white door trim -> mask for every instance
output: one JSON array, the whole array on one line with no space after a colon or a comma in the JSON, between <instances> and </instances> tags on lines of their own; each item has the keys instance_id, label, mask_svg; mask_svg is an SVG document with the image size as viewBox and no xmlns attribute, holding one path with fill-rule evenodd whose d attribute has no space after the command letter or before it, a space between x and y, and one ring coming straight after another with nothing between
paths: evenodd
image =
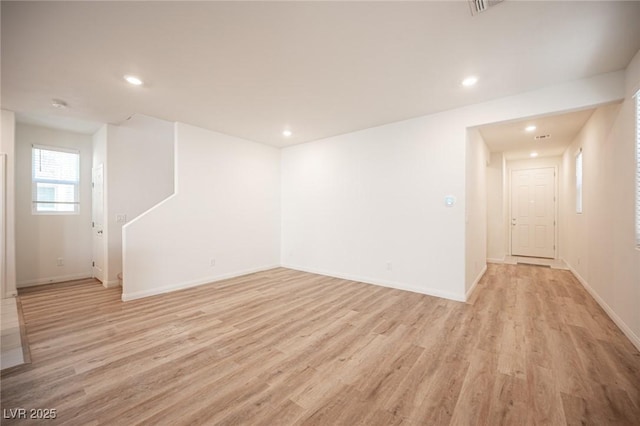
<instances>
[{"instance_id":1,"label":"white door trim","mask_svg":"<svg viewBox=\"0 0 640 426\"><path fill-rule=\"evenodd\" d=\"M91 226L92 242L92 276L104 283L107 279L106 273L108 257L107 254L108 245L107 245L105 211L106 205L106 200L104 188L105 186L105 171L104 164L101 163L92 168L92 193L92 211L91 218L92 222ZM102 174L102 220L100 226L102 232L101 235L101 247L102 253L96 252L96 232L94 211L95 203L95 189L94 189L96 173L99 169ZM102 264L101 277L97 277L95 263L98 260Z\"/></svg>"},{"instance_id":2,"label":"white door trim","mask_svg":"<svg viewBox=\"0 0 640 426\"><path fill-rule=\"evenodd\" d=\"M6 175L5 171L6 165L6 154L0 152L0 286L1 284L0 293L0 297L3 298L7 297L6 280L6 222Z\"/></svg>"}]
</instances>

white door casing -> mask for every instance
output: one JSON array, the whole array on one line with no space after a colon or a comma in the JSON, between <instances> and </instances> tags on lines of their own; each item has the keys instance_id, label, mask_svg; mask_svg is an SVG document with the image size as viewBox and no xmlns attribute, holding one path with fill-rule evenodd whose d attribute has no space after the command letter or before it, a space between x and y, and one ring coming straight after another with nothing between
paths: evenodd
<instances>
[{"instance_id":1,"label":"white door casing","mask_svg":"<svg viewBox=\"0 0 640 426\"><path fill-rule=\"evenodd\" d=\"M92 228L93 250L93 263L92 272L93 276L104 283L104 192L104 169L102 163L92 169Z\"/></svg>"},{"instance_id":2,"label":"white door casing","mask_svg":"<svg viewBox=\"0 0 640 426\"><path fill-rule=\"evenodd\" d=\"M5 187L6 183L5 176L6 154L2 153L0 156L0 287L0 297L3 298L7 297L6 280L6 265L5 267L6 249L5 212L6 205L5 198Z\"/></svg>"},{"instance_id":3,"label":"white door casing","mask_svg":"<svg viewBox=\"0 0 640 426\"><path fill-rule=\"evenodd\" d=\"M553 167L512 170L511 177L511 255L518 256L555 258L556 196L555 186L556 173Z\"/></svg>"}]
</instances>

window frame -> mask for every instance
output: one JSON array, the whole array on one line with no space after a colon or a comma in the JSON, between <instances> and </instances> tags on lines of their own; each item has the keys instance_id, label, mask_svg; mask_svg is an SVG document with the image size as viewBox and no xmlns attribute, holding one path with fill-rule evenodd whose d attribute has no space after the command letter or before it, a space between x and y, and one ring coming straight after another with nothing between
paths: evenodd
<instances>
[{"instance_id":1,"label":"window frame","mask_svg":"<svg viewBox=\"0 0 640 426\"><path fill-rule=\"evenodd\" d=\"M80 215L80 195L81 173L81 156L79 150L70 148L56 146L40 145L33 144L31 148L31 189L32 193L31 198L31 209L32 215ZM55 152L59 152L73 154L77 156L77 181L64 180L60 179L51 179L37 178L34 173L35 167L35 150L43 150ZM70 202L61 202L37 201L37 195L38 194L37 187L38 183L62 184L74 186L74 201ZM38 210L39 204L72 204L75 208L70 211Z\"/></svg>"},{"instance_id":2,"label":"window frame","mask_svg":"<svg viewBox=\"0 0 640 426\"><path fill-rule=\"evenodd\" d=\"M636 249L640 250L640 89L634 94L635 102L635 120L636 136L635 140L636 156L635 183L635 245Z\"/></svg>"},{"instance_id":3,"label":"window frame","mask_svg":"<svg viewBox=\"0 0 640 426\"><path fill-rule=\"evenodd\" d=\"M575 214L583 214L584 210L583 188L584 184L584 162L583 151L580 147L575 156L575 191L576 189L575 198L576 203L575 206Z\"/></svg>"}]
</instances>

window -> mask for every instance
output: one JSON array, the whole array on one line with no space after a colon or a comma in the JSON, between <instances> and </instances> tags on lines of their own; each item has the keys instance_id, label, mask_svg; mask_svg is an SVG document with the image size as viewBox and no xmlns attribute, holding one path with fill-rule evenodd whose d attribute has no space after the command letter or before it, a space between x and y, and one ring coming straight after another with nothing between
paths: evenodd
<instances>
[{"instance_id":1,"label":"window","mask_svg":"<svg viewBox=\"0 0 640 426\"><path fill-rule=\"evenodd\" d=\"M581 148L576 156L575 164L576 176L576 213L583 213L583 169L582 150Z\"/></svg>"},{"instance_id":2,"label":"window","mask_svg":"<svg viewBox=\"0 0 640 426\"><path fill-rule=\"evenodd\" d=\"M636 246L640 248L640 91L638 91L635 96L636 102L636 198L636 209L635 213L636 223Z\"/></svg>"},{"instance_id":3,"label":"window","mask_svg":"<svg viewBox=\"0 0 640 426\"><path fill-rule=\"evenodd\" d=\"M32 213L37 214L74 214L79 212L79 152L63 148L38 146L34 145L32 149L32 198L33 202Z\"/></svg>"}]
</instances>

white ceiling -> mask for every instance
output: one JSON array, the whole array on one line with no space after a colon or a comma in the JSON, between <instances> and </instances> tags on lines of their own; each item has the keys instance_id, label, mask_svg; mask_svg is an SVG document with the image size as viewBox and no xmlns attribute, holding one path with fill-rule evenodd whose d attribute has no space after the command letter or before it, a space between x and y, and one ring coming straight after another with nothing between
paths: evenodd
<instances>
[{"instance_id":1,"label":"white ceiling","mask_svg":"<svg viewBox=\"0 0 640 426\"><path fill-rule=\"evenodd\" d=\"M532 118L483 126L478 128L490 151L495 152L504 152L507 159L529 158L531 152L537 152L539 157L558 156L562 155L581 130L594 111L594 109L588 109L579 111L542 117ZM538 135L549 135L549 138L538 140L533 139ZM528 133L525 128L532 125L536 126L536 130Z\"/></svg>"},{"instance_id":2,"label":"white ceiling","mask_svg":"<svg viewBox=\"0 0 640 426\"><path fill-rule=\"evenodd\" d=\"M65 127L88 132L105 122L119 122L135 113L184 122L276 146L286 146L488 100L567 81L625 68L640 46L640 2L525 2L508 0L473 18L466 2L12 2L2 1L2 108L13 110L23 119L50 123L58 116L66 119ZM139 75L146 85L132 88L121 79L127 73ZM459 82L472 73L481 79L475 88L464 89ZM65 100L70 108L58 111L50 106L52 97ZM290 126L294 136L286 140L280 132Z\"/></svg>"}]
</instances>

